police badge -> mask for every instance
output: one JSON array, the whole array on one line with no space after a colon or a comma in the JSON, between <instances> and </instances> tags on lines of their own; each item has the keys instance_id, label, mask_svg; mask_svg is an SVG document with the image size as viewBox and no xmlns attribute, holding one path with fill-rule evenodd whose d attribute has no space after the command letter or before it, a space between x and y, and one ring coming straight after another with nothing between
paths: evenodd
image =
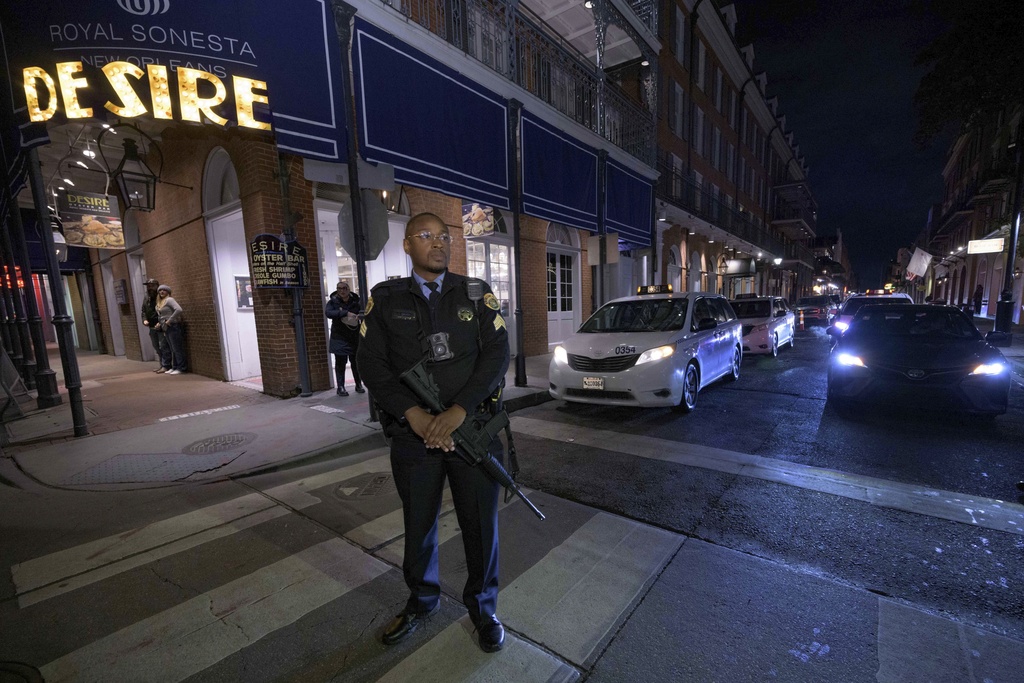
<instances>
[{"instance_id":1,"label":"police badge","mask_svg":"<svg viewBox=\"0 0 1024 683\"><path fill-rule=\"evenodd\" d=\"M500 305L498 301L492 293L488 293L484 295L483 301L485 305L489 308L495 311L500 310Z\"/></svg>"},{"instance_id":2,"label":"police badge","mask_svg":"<svg viewBox=\"0 0 1024 683\"><path fill-rule=\"evenodd\" d=\"M472 320L474 316L472 310L465 308L460 308L457 313L459 319L464 322L468 322Z\"/></svg>"}]
</instances>

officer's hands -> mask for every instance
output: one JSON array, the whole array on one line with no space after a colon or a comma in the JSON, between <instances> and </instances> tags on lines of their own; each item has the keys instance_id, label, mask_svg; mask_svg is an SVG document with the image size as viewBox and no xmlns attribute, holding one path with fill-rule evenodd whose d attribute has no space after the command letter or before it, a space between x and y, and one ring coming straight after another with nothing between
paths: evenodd
<instances>
[{"instance_id":1,"label":"officer's hands","mask_svg":"<svg viewBox=\"0 0 1024 683\"><path fill-rule=\"evenodd\" d=\"M411 429L421 438L425 440L428 428L434 416L429 413L419 406L414 406L407 410L404 415Z\"/></svg>"},{"instance_id":2,"label":"officer's hands","mask_svg":"<svg viewBox=\"0 0 1024 683\"><path fill-rule=\"evenodd\" d=\"M447 452L455 449L452 433L465 422L466 412L461 406L456 404L433 418L424 437L427 446L440 449Z\"/></svg>"}]
</instances>

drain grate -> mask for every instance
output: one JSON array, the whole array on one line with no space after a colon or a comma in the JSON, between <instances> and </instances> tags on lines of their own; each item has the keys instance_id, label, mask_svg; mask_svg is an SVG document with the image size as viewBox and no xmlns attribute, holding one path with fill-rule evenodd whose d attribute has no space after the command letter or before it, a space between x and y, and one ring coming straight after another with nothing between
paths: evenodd
<instances>
[{"instance_id":1,"label":"drain grate","mask_svg":"<svg viewBox=\"0 0 1024 683\"><path fill-rule=\"evenodd\" d=\"M194 442L183 448L181 452L187 455L203 455L228 451L237 451L242 447L254 441L258 436L254 433L246 433L242 432L220 435Z\"/></svg>"}]
</instances>

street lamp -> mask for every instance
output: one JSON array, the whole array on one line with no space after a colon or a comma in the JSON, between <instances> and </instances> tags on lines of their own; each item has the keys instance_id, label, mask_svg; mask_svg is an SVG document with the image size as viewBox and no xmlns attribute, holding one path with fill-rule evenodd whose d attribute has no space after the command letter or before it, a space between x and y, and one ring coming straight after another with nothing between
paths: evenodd
<instances>
[{"instance_id":1,"label":"street lamp","mask_svg":"<svg viewBox=\"0 0 1024 683\"><path fill-rule=\"evenodd\" d=\"M124 152L122 158L110 173L110 177L117 184L126 208L148 212L155 210L155 188L160 179L163 161L160 149L155 140L133 124L118 124L104 129L96 140L106 168L112 168L103 151L102 140L109 133L117 134L117 129L130 129L149 142L146 146L146 160L141 156L137 140L132 137L125 136L122 144ZM153 171L147 160L155 159L157 169Z\"/></svg>"}]
</instances>

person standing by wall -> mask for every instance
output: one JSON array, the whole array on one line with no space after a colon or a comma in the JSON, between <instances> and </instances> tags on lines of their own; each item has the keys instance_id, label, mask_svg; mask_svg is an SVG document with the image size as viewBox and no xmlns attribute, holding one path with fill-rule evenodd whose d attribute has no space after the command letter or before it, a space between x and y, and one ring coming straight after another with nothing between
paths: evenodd
<instances>
[{"instance_id":1,"label":"person standing by wall","mask_svg":"<svg viewBox=\"0 0 1024 683\"><path fill-rule=\"evenodd\" d=\"M326 305L325 314L332 321L331 326L329 351L335 357L335 371L338 396L349 396L345 388L346 362L351 362L356 393L364 393L357 362L356 354L358 350L361 303L359 295L351 291L349 283L343 280L338 282L336 291L331 294Z\"/></svg>"},{"instance_id":2,"label":"person standing by wall","mask_svg":"<svg viewBox=\"0 0 1024 683\"><path fill-rule=\"evenodd\" d=\"M973 297L974 315L980 316L982 312L982 304L984 293L984 289L983 285L979 283L974 292Z\"/></svg>"},{"instance_id":3,"label":"person standing by wall","mask_svg":"<svg viewBox=\"0 0 1024 683\"><path fill-rule=\"evenodd\" d=\"M169 375L176 375L186 372L186 364L184 343L183 310L171 295L172 289L168 284L161 284L158 288L158 294L156 303L159 320L157 327L162 334L162 347L171 358L171 369L165 373Z\"/></svg>"},{"instance_id":4,"label":"person standing by wall","mask_svg":"<svg viewBox=\"0 0 1024 683\"><path fill-rule=\"evenodd\" d=\"M160 317L157 311L157 304L159 281L151 278L145 281L146 289L146 295L142 305L142 313L143 323L148 329L150 339L156 353L157 359L160 365L154 372L158 373L165 373L172 369L169 351L165 354L161 340L162 334L159 328Z\"/></svg>"},{"instance_id":5,"label":"person standing by wall","mask_svg":"<svg viewBox=\"0 0 1024 683\"><path fill-rule=\"evenodd\" d=\"M438 516L446 478L449 484L463 541L468 575L461 598L477 631L479 647L488 654L504 647L504 628L496 616L498 588L498 502L500 486L480 467L470 465L456 453L452 433L467 420L484 421L490 418L491 397L498 388L509 366L508 334L498 301L485 282L447 271L452 240L447 225L436 215L422 212L408 221L403 247L412 260L413 276L378 283L367 304L359 349L359 362L363 378L380 409L382 426L391 439L391 464L396 487L402 500L405 532L403 572L410 594L404 609L386 626L381 639L390 646L407 638L441 607L438 555ZM425 409L399 376L423 358L447 410L435 415ZM489 445L489 453L501 463L504 449L498 438Z\"/></svg>"}]
</instances>

